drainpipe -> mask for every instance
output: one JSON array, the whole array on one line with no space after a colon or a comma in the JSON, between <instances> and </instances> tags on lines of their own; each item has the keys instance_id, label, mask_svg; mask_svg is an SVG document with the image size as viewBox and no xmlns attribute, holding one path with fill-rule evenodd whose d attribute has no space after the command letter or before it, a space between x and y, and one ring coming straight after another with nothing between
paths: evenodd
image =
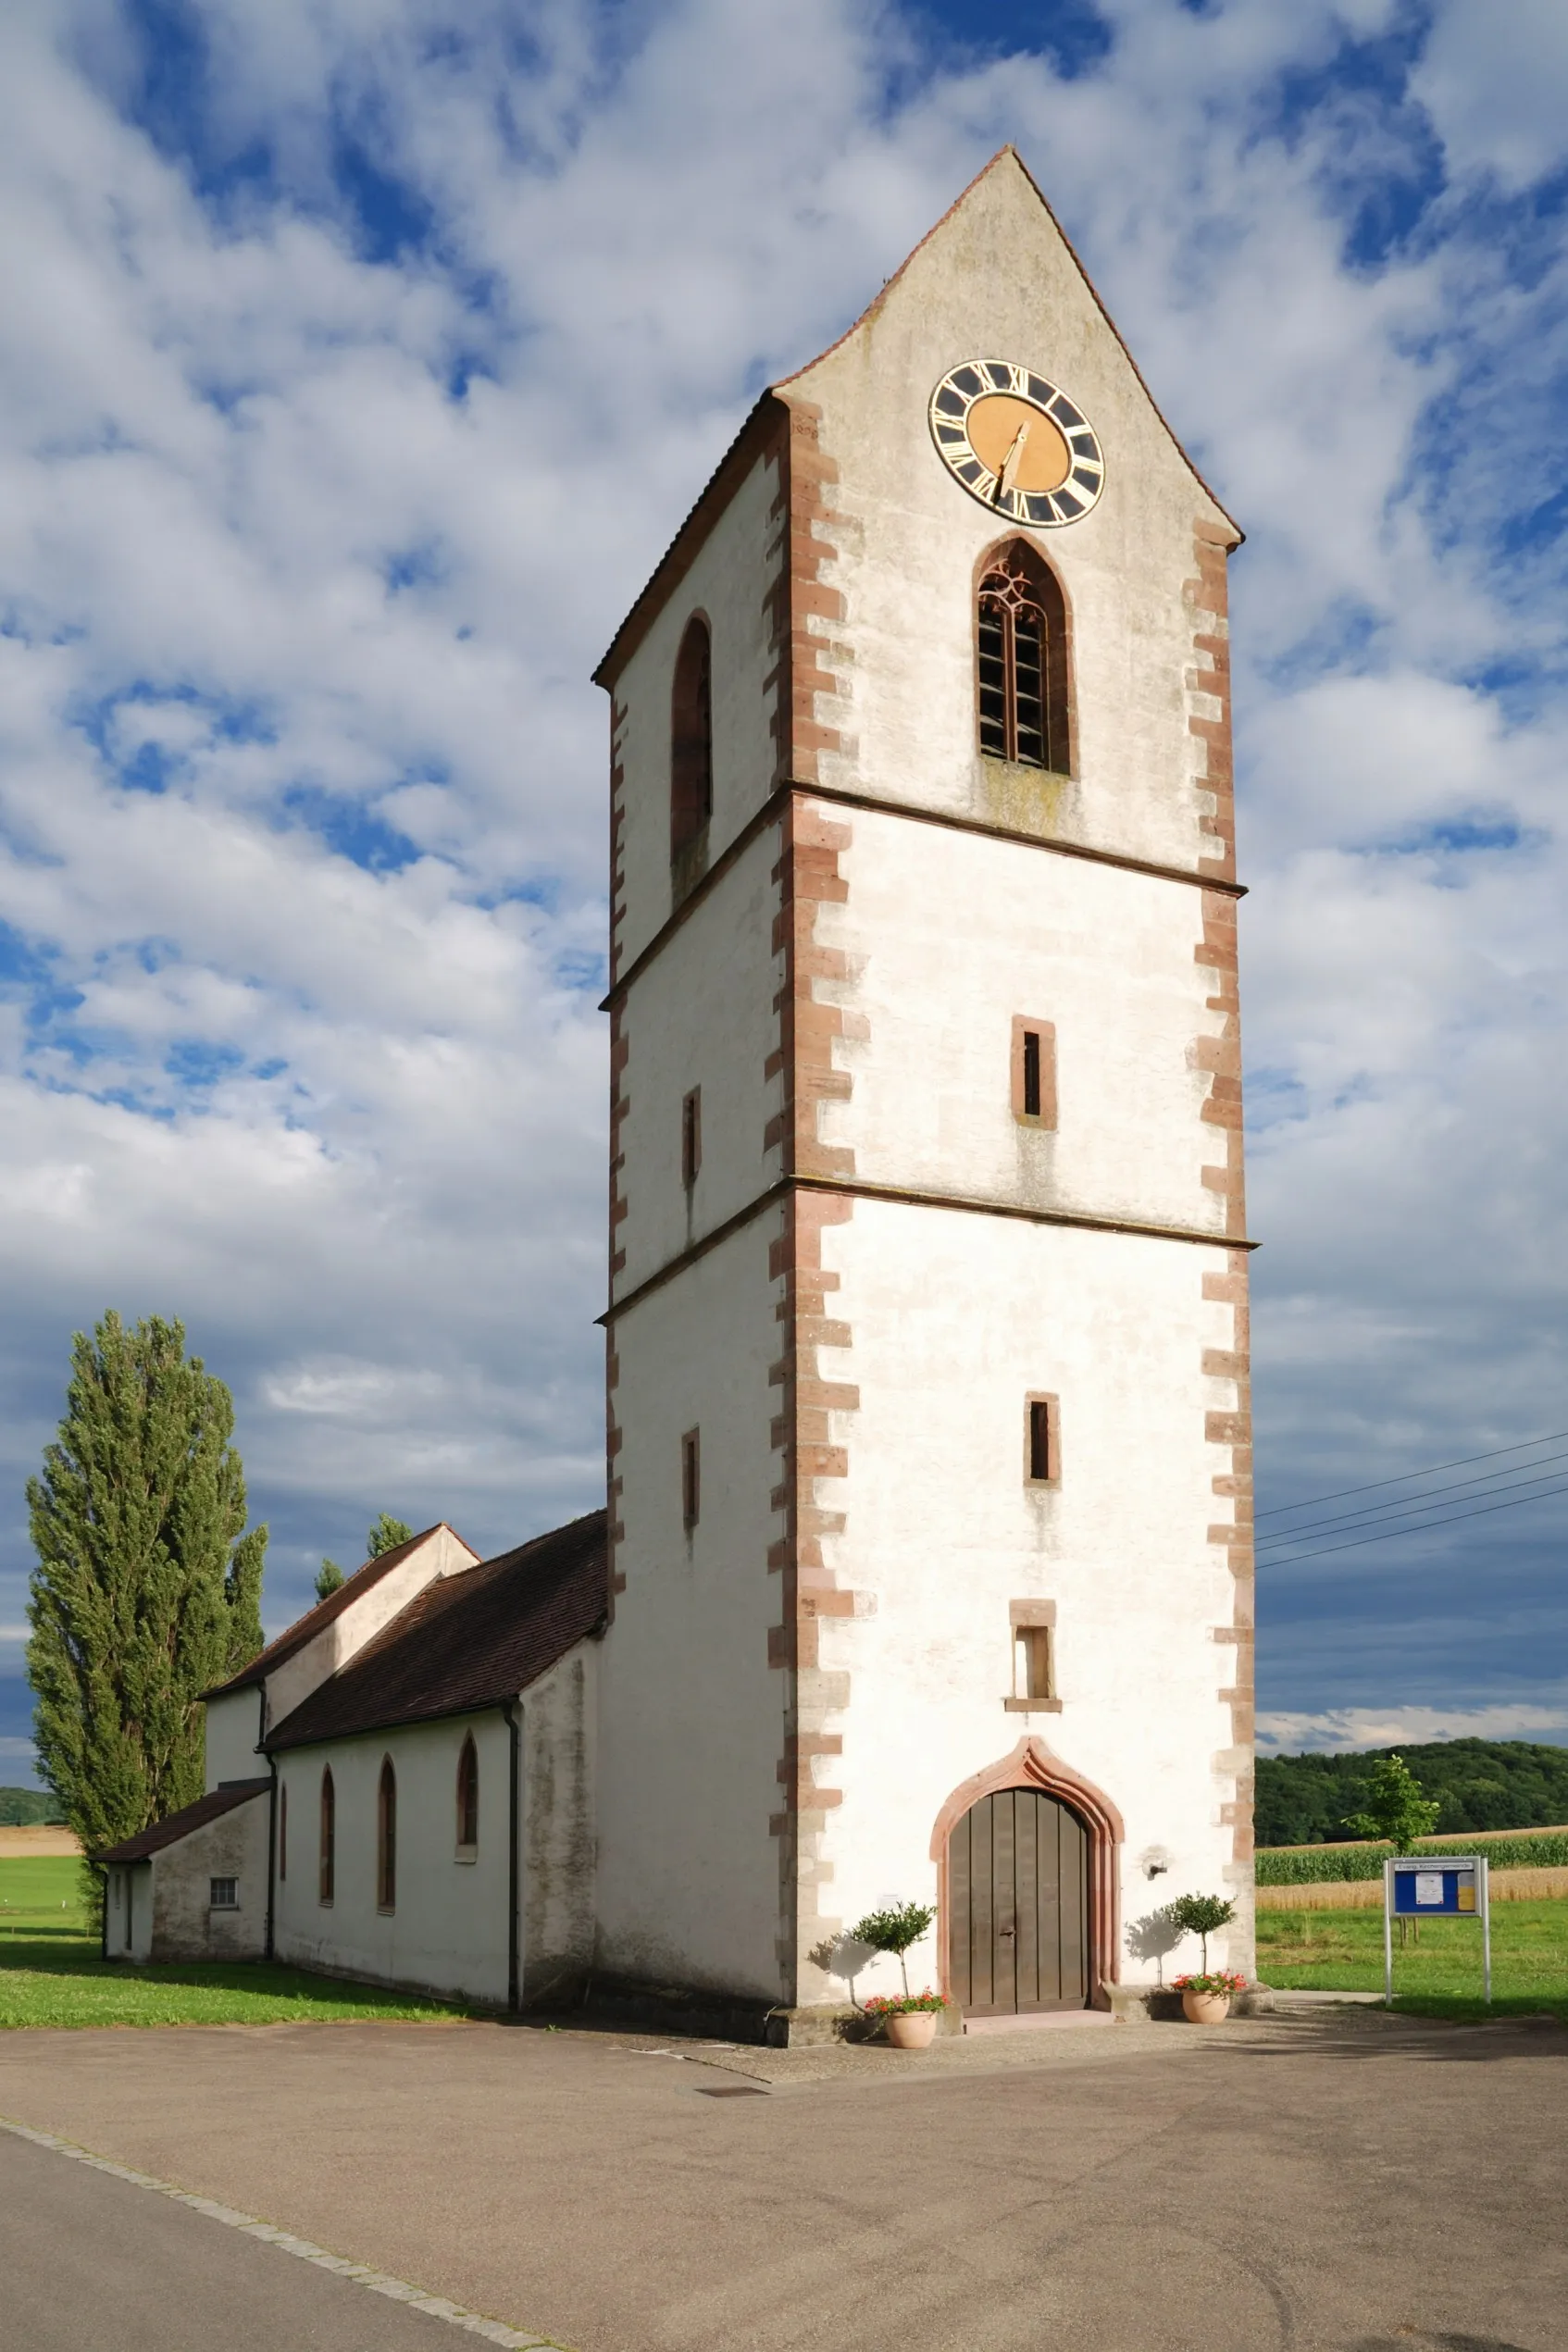
<instances>
[{"instance_id":1,"label":"drainpipe","mask_svg":"<svg viewBox=\"0 0 1568 2352\"><path fill-rule=\"evenodd\" d=\"M264 1960L270 1964L274 1957L274 1925L277 1858L277 1824L279 1786L277 1759L270 1754L268 1759L271 1783L269 1793L267 1900L264 1949Z\"/></svg>"},{"instance_id":2,"label":"drainpipe","mask_svg":"<svg viewBox=\"0 0 1568 2352\"><path fill-rule=\"evenodd\" d=\"M516 1700L509 1698L500 1708L509 1728L510 1780L508 1878L508 2010L516 2012L520 2009L520 1961L518 1916L520 1887L520 1757L521 1731Z\"/></svg>"}]
</instances>

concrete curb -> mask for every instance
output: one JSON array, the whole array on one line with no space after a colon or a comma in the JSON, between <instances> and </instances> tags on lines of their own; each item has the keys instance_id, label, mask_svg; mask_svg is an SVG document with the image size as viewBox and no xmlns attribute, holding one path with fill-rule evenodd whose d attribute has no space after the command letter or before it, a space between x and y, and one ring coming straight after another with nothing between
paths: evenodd
<instances>
[{"instance_id":1,"label":"concrete curb","mask_svg":"<svg viewBox=\"0 0 1568 2352\"><path fill-rule=\"evenodd\" d=\"M402 2303L512 2352L569 2352L555 2340L516 2329L458 2306L406 2282L334 2254L274 2225L95 2154L57 2136L1 2116L0 2130L135 2186L154 2191L195 2211L385 2297Z\"/></svg>"}]
</instances>

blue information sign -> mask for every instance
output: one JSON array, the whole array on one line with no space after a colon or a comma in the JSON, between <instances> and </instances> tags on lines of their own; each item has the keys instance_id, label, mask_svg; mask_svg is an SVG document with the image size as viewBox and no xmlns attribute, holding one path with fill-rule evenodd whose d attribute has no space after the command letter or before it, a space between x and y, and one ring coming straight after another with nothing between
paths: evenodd
<instances>
[{"instance_id":1,"label":"blue information sign","mask_svg":"<svg viewBox=\"0 0 1568 2352\"><path fill-rule=\"evenodd\" d=\"M1475 1872L1473 1863L1413 1869L1396 1863L1394 1873L1394 1910L1396 1915L1475 1915L1477 1911Z\"/></svg>"},{"instance_id":2,"label":"blue information sign","mask_svg":"<svg viewBox=\"0 0 1568 2352\"><path fill-rule=\"evenodd\" d=\"M1491 1985L1487 1861L1483 1856L1419 1855L1389 1858L1385 1863L1385 2001L1391 2005L1393 1967L1391 1925L1394 1918L1458 1917L1475 1919L1481 1924L1484 1998L1491 2000Z\"/></svg>"}]
</instances>

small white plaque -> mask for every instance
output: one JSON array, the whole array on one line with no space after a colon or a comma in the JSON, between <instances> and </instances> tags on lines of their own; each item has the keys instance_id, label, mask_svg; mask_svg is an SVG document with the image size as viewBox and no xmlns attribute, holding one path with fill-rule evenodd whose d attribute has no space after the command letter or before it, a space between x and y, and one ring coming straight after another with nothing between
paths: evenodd
<instances>
[{"instance_id":1,"label":"small white plaque","mask_svg":"<svg viewBox=\"0 0 1568 2352\"><path fill-rule=\"evenodd\" d=\"M1440 1907L1444 1899L1443 1878L1441 1873L1416 1873L1414 1902L1419 1906Z\"/></svg>"}]
</instances>

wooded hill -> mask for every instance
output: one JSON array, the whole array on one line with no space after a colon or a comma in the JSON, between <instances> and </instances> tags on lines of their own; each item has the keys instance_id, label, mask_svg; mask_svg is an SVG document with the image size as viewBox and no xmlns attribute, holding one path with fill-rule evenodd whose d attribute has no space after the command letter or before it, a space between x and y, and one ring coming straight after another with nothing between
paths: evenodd
<instances>
[{"instance_id":1,"label":"wooded hill","mask_svg":"<svg viewBox=\"0 0 1568 2352\"><path fill-rule=\"evenodd\" d=\"M1335 1842L1353 1835L1344 1826L1347 1816L1363 1809L1366 1771L1380 1757L1401 1754L1426 1796L1441 1800L1437 1834L1556 1826L1568 1823L1568 1747L1459 1738L1450 1741L1350 1753L1259 1757L1256 1780L1255 1835L1260 1848Z\"/></svg>"},{"instance_id":2,"label":"wooded hill","mask_svg":"<svg viewBox=\"0 0 1568 2352\"><path fill-rule=\"evenodd\" d=\"M11 1827L63 1823L64 1816L58 1801L50 1791L32 1788L0 1786L0 1827Z\"/></svg>"}]
</instances>

